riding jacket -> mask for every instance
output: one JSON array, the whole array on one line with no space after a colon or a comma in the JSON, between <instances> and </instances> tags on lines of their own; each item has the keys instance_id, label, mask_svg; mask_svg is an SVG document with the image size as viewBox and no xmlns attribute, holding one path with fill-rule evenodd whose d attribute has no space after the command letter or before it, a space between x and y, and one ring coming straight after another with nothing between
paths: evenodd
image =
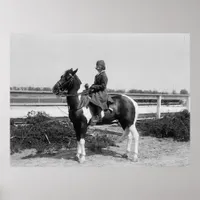
<instances>
[{"instance_id":1,"label":"riding jacket","mask_svg":"<svg viewBox=\"0 0 200 200\"><path fill-rule=\"evenodd\" d=\"M101 72L95 76L94 84L90 87L91 94L91 99L90 101L94 104L100 107L104 110L108 109L108 101L112 103L112 99L108 96L106 88L107 88L108 78L105 72L106 71L103 71Z\"/></svg>"}]
</instances>

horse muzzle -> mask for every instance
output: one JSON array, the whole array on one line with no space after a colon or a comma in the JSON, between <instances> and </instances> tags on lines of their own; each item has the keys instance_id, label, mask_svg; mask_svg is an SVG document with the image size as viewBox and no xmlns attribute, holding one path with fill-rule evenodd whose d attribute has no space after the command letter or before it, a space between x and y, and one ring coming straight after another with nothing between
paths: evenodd
<instances>
[{"instance_id":1,"label":"horse muzzle","mask_svg":"<svg viewBox=\"0 0 200 200\"><path fill-rule=\"evenodd\" d=\"M52 89L53 94L58 95L61 93L61 89L59 84L57 82Z\"/></svg>"}]
</instances>

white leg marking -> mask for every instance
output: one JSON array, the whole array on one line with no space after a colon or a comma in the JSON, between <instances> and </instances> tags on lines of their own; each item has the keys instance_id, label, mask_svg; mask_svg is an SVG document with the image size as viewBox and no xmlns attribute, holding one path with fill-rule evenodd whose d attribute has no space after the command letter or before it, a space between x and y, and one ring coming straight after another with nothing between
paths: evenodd
<instances>
[{"instance_id":1,"label":"white leg marking","mask_svg":"<svg viewBox=\"0 0 200 200\"><path fill-rule=\"evenodd\" d=\"M77 142L77 154L76 155L78 159L80 159L81 151L81 147L80 142Z\"/></svg>"},{"instance_id":2,"label":"white leg marking","mask_svg":"<svg viewBox=\"0 0 200 200\"><path fill-rule=\"evenodd\" d=\"M129 158L131 150L132 141L133 137L131 132L130 132L129 128L126 128L126 132L128 133L127 142L127 147L126 151L124 155L122 155L122 157L127 158Z\"/></svg>"},{"instance_id":3,"label":"white leg marking","mask_svg":"<svg viewBox=\"0 0 200 200\"><path fill-rule=\"evenodd\" d=\"M133 125L130 127L129 128L129 129L133 136L134 140L134 161L137 161L138 159L138 153L139 139L139 135L135 125L138 117L138 106L137 101L136 103L133 99L126 95L122 95L126 97L132 101L135 108L135 117ZM128 150L128 147L127 148Z\"/></svg>"},{"instance_id":4,"label":"white leg marking","mask_svg":"<svg viewBox=\"0 0 200 200\"><path fill-rule=\"evenodd\" d=\"M130 153L131 149L132 141L133 137L131 132L129 131L128 135L127 146L127 153Z\"/></svg>"},{"instance_id":5,"label":"white leg marking","mask_svg":"<svg viewBox=\"0 0 200 200\"><path fill-rule=\"evenodd\" d=\"M92 117L91 113L89 108L83 107L82 110L83 108L83 113L87 120L87 124L89 121Z\"/></svg>"},{"instance_id":6,"label":"white leg marking","mask_svg":"<svg viewBox=\"0 0 200 200\"><path fill-rule=\"evenodd\" d=\"M135 126L136 125L132 125L130 128L131 133L133 134L134 142L134 161L137 161L138 159L138 153L139 139L139 135L137 130Z\"/></svg>"},{"instance_id":7,"label":"white leg marking","mask_svg":"<svg viewBox=\"0 0 200 200\"><path fill-rule=\"evenodd\" d=\"M83 113L87 120L87 124L89 121L92 117L91 113L89 108L84 107L82 108L83 112ZM81 87L78 91L78 93L82 92L84 89L83 83L82 85L81 83ZM81 101L81 95L78 95L79 101Z\"/></svg>"},{"instance_id":8,"label":"white leg marking","mask_svg":"<svg viewBox=\"0 0 200 200\"><path fill-rule=\"evenodd\" d=\"M83 163L85 160L85 154L86 156L85 149L85 139L81 139L80 141L81 151L81 158L79 159L80 163Z\"/></svg>"},{"instance_id":9,"label":"white leg marking","mask_svg":"<svg viewBox=\"0 0 200 200\"><path fill-rule=\"evenodd\" d=\"M85 139L80 139L81 153L82 155L86 155L85 150Z\"/></svg>"},{"instance_id":10,"label":"white leg marking","mask_svg":"<svg viewBox=\"0 0 200 200\"><path fill-rule=\"evenodd\" d=\"M132 134L129 129L128 127L127 127L124 132L124 133L119 139L121 142L127 135L127 147L126 151L122 156L122 157L127 158L129 158L130 153L131 149L132 141Z\"/></svg>"}]
</instances>

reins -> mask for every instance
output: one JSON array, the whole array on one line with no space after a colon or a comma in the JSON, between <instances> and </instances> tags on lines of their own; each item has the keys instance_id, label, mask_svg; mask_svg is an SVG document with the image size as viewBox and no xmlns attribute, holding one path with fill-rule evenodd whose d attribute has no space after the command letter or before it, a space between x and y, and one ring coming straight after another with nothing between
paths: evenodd
<instances>
[{"instance_id":1,"label":"reins","mask_svg":"<svg viewBox=\"0 0 200 200\"><path fill-rule=\"evenodd\" d=\"M68 97L72 96L70 97L77 96L81 95L85 93L84 91L79 93L73 94L66 94L65 91L60 95L66 95L64 96ZM76 111L82 109L84 106L79 107L75 109L71 109L69 105L67 105L69 111ZM60 108L60 110L61 110L61 109ZM64 112L64 111L63 110L63 112Z\"/></svg>"},{"instance_id":2,"label":"reins","mask_svg":"<svg viewBox=\"0 0 200 200\"><path fill-rule=\"evenodd\" d=\"M63 95L67 97L70 96L78 96L83 94L87 94L89 93L85 91L74 94L67 94L67 92L65 91L61 92L60 95L61 97Z\"/></svg>"},{"instance_id":3,"label":"reins","mask_svg":"<svg viewBox=\"0 0 200 200\"><path fill-rule=\"evenodd\" d=\"M73 94L68 94L66 90L64 91L59 93L59 96L72 97L78 96L84 94L89 94L85 91ZM67 80L64 84L72 83L73 79L74 81L74 75L73 77L70 73L69 75L71 76L69 80ZM70 106L68 106L69 111L75 111L79 110L83 108L83 106L81 107L79 107L75 109L70 109ZM61 87L63 84L60 83L60 81L58 81L59 86Z\"/></svg>"},{"instance_id":4,"label":"reins","mask_svg":"<svg viewBox=\"0 0 200 200\"><path fill-rule=\"evenodd\" d=\"M66 97L71 96L78 96L84 93L85 92L79 92L81 93L73 94L65 94L63 93Z\"/></svg>"}]
</instances>

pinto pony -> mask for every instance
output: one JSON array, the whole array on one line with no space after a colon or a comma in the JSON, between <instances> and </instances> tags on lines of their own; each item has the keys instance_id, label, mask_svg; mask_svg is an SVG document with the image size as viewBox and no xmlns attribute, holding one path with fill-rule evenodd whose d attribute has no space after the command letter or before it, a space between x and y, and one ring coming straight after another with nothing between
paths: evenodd
<instances>
[{"instance_id":1,"label":"pinto pony","mask_svg":"<svg viewBox=\"0 0 200 200\"><path fill-rule=\"evenodd\" d=\"M74 129L76 133L77 143L77 152L76 157L80 163L84 163L86 154L85 149L85 138L88 126L88 121L92 116L89 108L82 105L79 97L83 94L78 92L82 83L76 74L78 70L69 69L63 74L58 82L54 86L52 90L55 95L61 95L65 90L66 94L66 98L69 109L69 117L72 123L73 123ZM112 96L113 102L110 106L113 111L111 117L106 115L102 117L102 124L106 124L110 123L115 120L119 122L124 131L123 135L115 142L120 142L126 137L128 137L126 153L122 157L128 158L130 155L132 142L133 138L135 143L134 150L134 154L133 161L138 161L138 151L139 135L135 125L136 125L136 122L138 114L138 106L136 102L131 98L123 94ZM91 114L89 117L87 113Z\"/></svg>"}]
</instances>

